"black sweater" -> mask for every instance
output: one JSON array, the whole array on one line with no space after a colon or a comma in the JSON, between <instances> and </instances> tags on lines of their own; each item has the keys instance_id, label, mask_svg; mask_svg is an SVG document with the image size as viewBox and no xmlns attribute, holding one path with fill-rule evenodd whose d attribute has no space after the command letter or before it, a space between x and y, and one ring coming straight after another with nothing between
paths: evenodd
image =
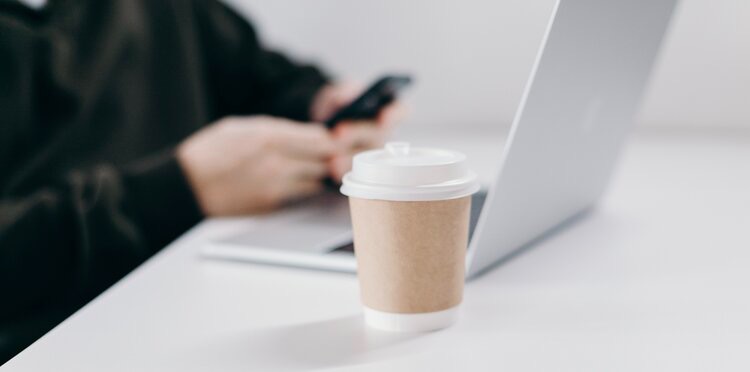
<instances>
[{"instance_id":1,"label":"black sweater","mask_svg":"<svg viewBox=\"0 0 750 372\"><path fill-rule=\"evenodd\" d=\"M251 25L215 1L187 0L77 0L51 1L43 11L32 11L12 1L0 0L0 363L84 304L202 218L191 191L173 155L174 146L194 131L222 116L261 113L307 120L310 100L326 80L314 67L297 65L280 55L261 48Z\"/></svg>"}]
</instances>

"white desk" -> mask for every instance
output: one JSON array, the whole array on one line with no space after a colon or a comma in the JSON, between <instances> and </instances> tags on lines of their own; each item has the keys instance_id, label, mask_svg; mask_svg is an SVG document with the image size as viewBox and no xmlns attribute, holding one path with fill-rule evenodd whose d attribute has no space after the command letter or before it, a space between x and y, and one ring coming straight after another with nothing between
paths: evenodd
<instances>
[{"instance_id":1,"label":"white desk","mask_svg":"<svg viewBox=\"0 0 750 372\"><path fill-rule=\"evenodd\" d=\"M250 219L206 222L195 228L5 365L1 371L268 371L272 370L433 371L637 371L681 371L750 370L750 136L722 136L638 134L630 144L608 195L590 217L468 285L461 323L445 331L416 335L395 335L366 330L361 324L356 277L338 274L197 259L197 250L208 236L239 230L253 223ZM467 151L471 154L492 153L481 141Z\"/></svg>"}]
</instances>

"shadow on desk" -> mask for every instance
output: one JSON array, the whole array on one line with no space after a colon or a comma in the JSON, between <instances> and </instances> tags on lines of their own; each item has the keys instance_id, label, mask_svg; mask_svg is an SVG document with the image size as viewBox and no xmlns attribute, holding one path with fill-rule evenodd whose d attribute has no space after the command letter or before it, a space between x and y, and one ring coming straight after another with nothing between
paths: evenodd
<instances>
[{"instance_id":1,"label":"shadow on desk","mask_svg":"<svg viewBox=\"0 0 750 372\"><path fill-rule=\"evenodd\" d=\"M239 370L290 370L309 369L364 364L378 360L397 358L408 353L413 355L413 350L404 347L412 340L429 336L429 334L403 334L378 331L365 327L361 314L346 317L301 324L268 328L251 329L230 334L224 338L211 340L189 353L189 360L182 360L193 368L205 366L205 370L220 370L224 371ZM202 360L200 355L211 355L210 360Z\"/></svg>"}]
</instances>

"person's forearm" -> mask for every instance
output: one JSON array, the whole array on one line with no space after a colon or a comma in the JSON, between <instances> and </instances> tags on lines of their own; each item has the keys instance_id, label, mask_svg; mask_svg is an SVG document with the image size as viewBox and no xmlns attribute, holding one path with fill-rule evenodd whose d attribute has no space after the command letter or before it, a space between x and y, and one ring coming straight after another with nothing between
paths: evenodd
<instances>
[{"instance_id":1,"label":"person's forearm","mask_svg":"<svg viewBox=\"0 0 750 372\"><path fill-rule=\"evenodd\" d=\"M259 61L259 63L270 63L272 67L265 70L282 70L275 73L269 71L265 84L268 91L277 92L269 99L268 114L285 117L302 121L308 121L313 119L311 113L314 100L316 96L329 81L327 77L315 67L308 65L297 65L287 59L285 63L277 62ZM277 61L281 58L272 58Z\"/></svg>"},{"instance_id":2,"label":"person's forearm","mask_svg":"<svg viewBox=\"0 0 750 372\"><path fill-rule=\"evenodd\" d=\"M197 11L199 30L202 43L203 58L206 62L206 70L211 92L215 95L216 111L214 119L230 115L266 114L284 117L300 121L310 120L310 106L314 96L328 80L322 72L313 66L299 64L280 54L266 49L258 39L254 29L247 21L219 2L209 1L200 3L202 8Z\"/></svg>"}]
</instances>

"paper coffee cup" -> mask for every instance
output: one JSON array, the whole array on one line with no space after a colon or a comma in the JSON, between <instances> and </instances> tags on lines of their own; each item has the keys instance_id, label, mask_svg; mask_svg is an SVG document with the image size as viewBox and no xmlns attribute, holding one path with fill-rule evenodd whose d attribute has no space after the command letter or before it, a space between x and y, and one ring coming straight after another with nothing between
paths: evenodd
<instances>
[{"instance_id":1,"label":"paper coffee cup","mask_svg":"<svg viewBox=\"0 0 750 372\"><path fill-rule=\"evenodd\" d=\"M387 143L385 148L361 153L354 157L352 171L344 176L341 192L349 196L361 294L366 324L376 328L395 331L428 331L447 327L455 322L462 299L470 206L470 195L480 189L475 174L467 169L465 156L459 152L430 148L413 148L407 143Z\"/></svg>"}]
</instances>

